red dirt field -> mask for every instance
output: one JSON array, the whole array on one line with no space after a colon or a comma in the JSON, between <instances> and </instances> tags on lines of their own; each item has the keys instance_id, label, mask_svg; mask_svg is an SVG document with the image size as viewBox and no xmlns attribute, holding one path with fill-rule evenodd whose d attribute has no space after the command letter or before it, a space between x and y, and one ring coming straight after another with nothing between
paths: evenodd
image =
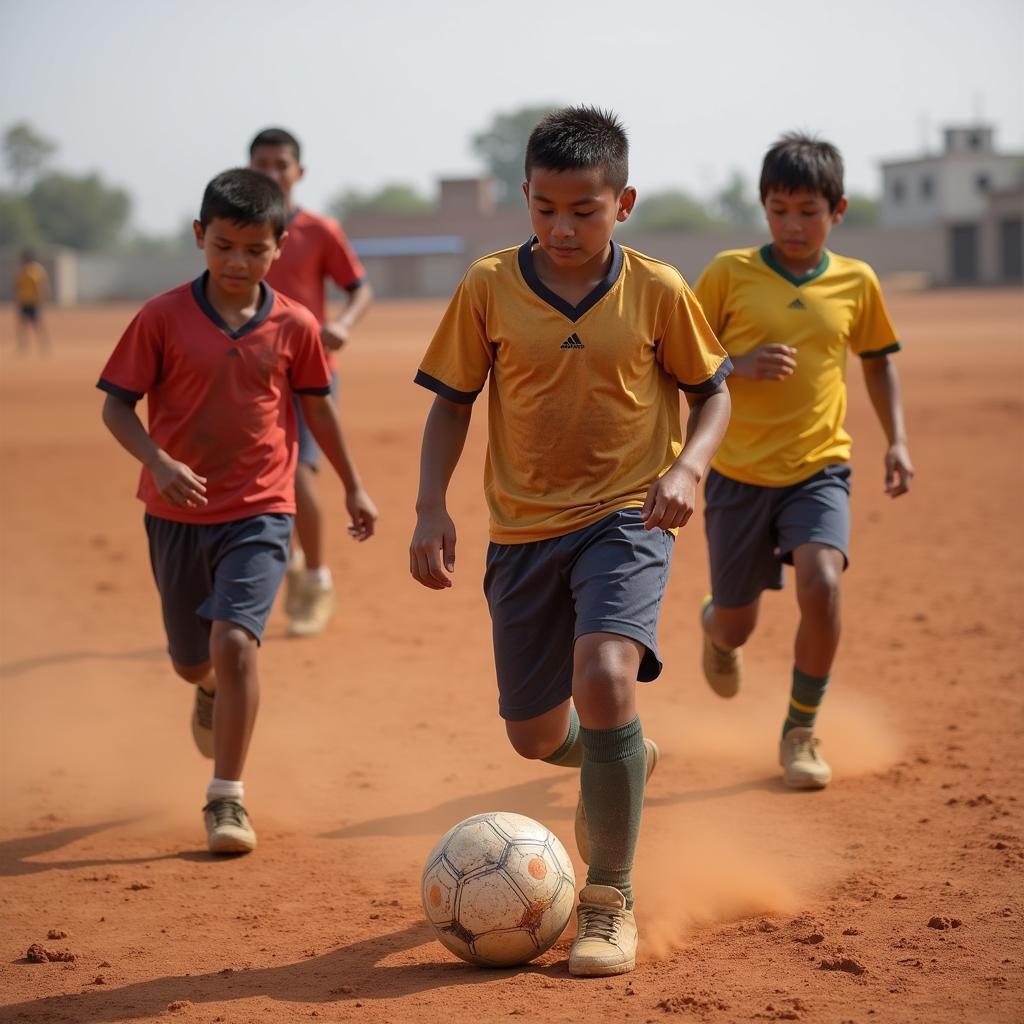
<instances>
[{"instance_id":1,"label":"red dirt field","mask_svg":"<svg viewBox=\"0 0 1024 1024\"><path fill-rule=\"evenodd\" d=\"M246 859L212 859L205 851L200 813L209 767L193 749L188 726L191 690L169 673L135 490L136 467L101 427L96 373L131 312L126 306L51 312L55 356L17 355L10 308L0 309L0 473L3 479L0 632L0 1020L24 1022L530 1021L731 1022L1020 1022L1024 1016L1024 692L1021 685L1022 561L1018 522L1024 497L1024 291L894 294L890 303L907 345L900 357L917 479L912 495L891 503L882 493L882 438L853 365L850 422L856 440L853 563L844 583L845 635L819 730L836 782L820 794L785 791L774 758L786 697L795 606L792 588L766 598L762 624L748 648L746 690L731 704L713 697L700 676L697 613L707 574L700 521L682 533L661 625L667 671L641 694L641 716L665 755L649 788L636 881L644 960L631 976L575 981L566 972L569 933L537 963L518 970L476 970L448 956L424 925L417 888L423 859L441 832L468 814L494 808L526 813L547 823L572 851L573 772L517 759L496 716L488 617L480 588L487 527L481 485L485 422L479 411L449 502L459 530L457 587L441 595L417 587L407 574L420 430L431 397L410 382L441 306L403 303L376 308L343 358L343 418L381 516L378 537L361 547L345 538L340 485L326 482L341 613L317 641L287 641L276 610L262 654L263 702L245 782L261 847ZM33 944L75 958L37 963L26 956Z\"/></svg>"}]
</instances>

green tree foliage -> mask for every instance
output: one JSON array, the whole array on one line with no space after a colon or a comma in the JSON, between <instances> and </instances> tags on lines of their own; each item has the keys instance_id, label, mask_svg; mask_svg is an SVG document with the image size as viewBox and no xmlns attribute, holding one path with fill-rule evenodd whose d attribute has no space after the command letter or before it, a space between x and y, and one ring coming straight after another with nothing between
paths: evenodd
<instances>
[{"instance_id":1,"label":"green tree foliage","mask_svg":"<svg viewBox=\"0 0 1024 1024\"><path fill-rule=\"evenodd\" d=\"M4 159L16 190L21 191L31 183L41 172L48 158L56 152L57 147L53 142L35 131L28 122L20 122L8 128L3 138Z\"/></svg>"},{"instance_id":2,"label":"green tree foliage","mask_svg":"<svg viewBox=\"0 0 1024 1024\"><path fill-rule=\"evenodd\" d=\"M859 193L850 193L848 197L848 206L843 223L853 227L866 226L872 226L878 223L880 211L880 204L876 199Z\"/></svg>"},{"instance_id":3,"label":"green tree foliage","mask_svg":"<svg viewBox=\"0 0 1024 1024\"><path fill-rule=\"evenodd\" d=\"M639 230L660 231L696 231L722 227L721 222L708 212L703 202L692 194L682 189L672 189L648 194L639 200L628 224Z\"/></svg>"},{"instance_id":4,"label":"green tree foliage","mask_svg":"<svg viewBox=\"0 0 1024 1024\"><path fill-rule=\"evenodd\" d=\"M23 196L13 191L3 190L0 194L0 247L22 248L39 246L42 239L31 208Z\"/></svg>"},{"instance_id":5,"label":"green tree foliage","mask_svg":"<svg viewBox=\"0 0 1024 1024\"><path fill-rule=\"evenodd\" d=\"M728 182L714 197L713 207L719 218L731 227L746 228L758 226L762 221L761 209L754 192L741 172L734 169Z\"/></svg>"},{"instance_id":6,"label":"green tree foliage","mask_svg":"<svg viewBox=\"0 0 1024 1024\"><path fill-rule=\"evenodd\" d=\"M97 174L77 176L61 172L51 172L39 178L26 197L42 234L48 242L84 250L108 247L117 240L128 220L131 206L130 196L122 189L105 185Z\"/></svg>"},{"instance_id":7,"label":"green tree foliage","mask_svg":"<svg viewBox=\"0 0 1024 1024\"><path fill-rule=\"evenodd\" d=\"M524 179L524 155L529 136L536 124L547 114L561 107L558 103L523 107L511 112L496 114L489 127L473 136L471 141L473 150L482 160L496 182L497 201L502 205L515 205L521 201L521 186Z\"/></svg>"},{"instance_id":8,"label":"green tree foliage","mask_svg":"<svg viewBox=\"0 0 1024 1024\"><path fill-rule=\"evenodd\" d=\"M344 190L328 203L328 214L342 221L354 214L364 214L404 216L412 216L428 214L433 208L431 201L420 194L413 186L402 183L389 183L374 192L363 192L353 189Z\"/></svg>"}]
</instances>

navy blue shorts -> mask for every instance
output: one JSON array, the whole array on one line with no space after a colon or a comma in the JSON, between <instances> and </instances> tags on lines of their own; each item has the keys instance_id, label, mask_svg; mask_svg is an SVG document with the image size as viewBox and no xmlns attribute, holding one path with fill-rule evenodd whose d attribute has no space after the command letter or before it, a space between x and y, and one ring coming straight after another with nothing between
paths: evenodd
<instances>
[{"instance_id":1,"label":"navy blue shorts","mask_svg":"<svg viewBox=\"0 0 1024 1024\"><path fill-rule=\"evenodd\" d=\"M38 306L30 304L19 304L19 315L24 321L35 322L38 320Z\"/></svg>"},{"instance_id":2,"label":"navy blue shorts","mask_svg":"<svg viewBox=\"0 0 1024 1024\"><path fill-rule=\"evenodd\" d=\"M587 527L556 538L523 544L489 544L484 585L492 620L494 652L499 693L499 714L506 720L526 720L547 712L572 697L573 646L578 636L603 631L635 640L647 647L638 673L638 681L654 681L662 670L655 636L674 546L674 535L660 529L645 531L639 509L617 511Z\"/></svg>"},{"instance_id":3,"label":"navy blue shorts","mask_svg":"<svg viewBox=\"0 0 1024 1024\"><path fill-rule=\"evenodd\" d=\"M314 471L318 470L321 451L307 425L303 416L300 402L298 398L293 396L293 401L297 417L298 435L298 461L310 467ZM337 401L338 389L338 376L336 370L331 370L330 393L333 400Z\"/></svg>"},{"instance_id":4,"label":"navy blue shorts","mask_svg":"<svg viewBox=\"0 0 1024 1024\"><path fill-rule=\"evenodd\" d=\"M152 569L160 595L169 654L173 661L184 666L201 665L210 659L209 640L212 621L217 620L238 624L260 642L275 597L287 567L293 517L287 514L266 514L219 524L187 524L145 515Z\"/></svg>"},{"instance_id":5,"label":"navy blue shorts","mask_svg":"<svg viewBox=\"0 0 1024 1024\"><path fill-rule=\"evenodd\" d=\"M848 566L850 522L849 496L851 471L848 464L830 465L808 479L786 487L765 487L738 482L711 469L707 475L705 489L705 524L708 543L713 603L722 608L742 607L755 601L765 589L783 589L783 564L793 564L793 551L802 544L817 543L840 550Z\"/></svg>"}]
</instances>

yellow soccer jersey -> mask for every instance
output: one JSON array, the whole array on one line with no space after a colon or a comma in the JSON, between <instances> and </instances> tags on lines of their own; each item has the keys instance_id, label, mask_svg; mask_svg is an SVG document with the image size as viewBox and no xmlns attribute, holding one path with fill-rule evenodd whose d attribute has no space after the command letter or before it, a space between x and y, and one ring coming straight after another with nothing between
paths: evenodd
<instances>
[{"instance_id":1,"label":"yellow soccer jersey","mask_svg":"<svg viewBox=\"0 0 1024 1024\"><path fill-rule=\"evenodd\" d=\"M844 427L847 403L845 376L849 350L863 358L879 357L900 349L875 274L866 263L826 251L819 268L799 280L775 262L768 246L723 252L705 269L695 289L709 323L730 356L738 357L766 344L781 343L796 348L796 370L781 382L729 378L732 412L728 432L711 465L719 472L740 482L764 486L786 486L809 478L827 465L849 461L852 442Z\"/></svg>"},{"instance_id":2,"label":"yellow soccer jersey","mask_svg":"<svg viewBox=\"0 0 1024 1024\"><path fill-rule=\"evenodd\" d=\"M42 264L33 261L22 265L15 276L15 300L17 304L24 306L37 306L42 299L48 276Z\"/></svg>"},{"instance_id":3,"label":"yellow soccer jersey","mask_svg":"<svg viewBox=\"0 0 1024 1024\"><path fill-rule=\"evenodd\" d=\"M575 308L545 287L534 271L532 239L519 248L510 248L475 261L459 286L421 364L415 381L454 403L472 403L488 379L488 447L484 480L491 517L491 537L497 543L524 543L565 535L624 508L642 507L649 485L671 466L683 446L678 389L701 393L716 389L732 367L709 327L691 291L674 268L612 242L612 261L608 276Z\"/></svg>"}]
</instances>

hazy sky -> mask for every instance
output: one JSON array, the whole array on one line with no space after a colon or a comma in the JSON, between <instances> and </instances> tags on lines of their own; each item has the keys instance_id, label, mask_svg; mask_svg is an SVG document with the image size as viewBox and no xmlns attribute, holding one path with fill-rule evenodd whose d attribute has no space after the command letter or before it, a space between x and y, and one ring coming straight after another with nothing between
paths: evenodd
<instances>
[{"instance_id":1,"label":"hazy sky","mask_svg":"<svg viewBox=\"0 0 1024 1024\"><path fill-rule=\"evenodd\" d=\"M244 161L249 137L266 124L287 126L302 140L308 173L298 200L315 209L343 186L367 188L398 179L430 191L437 176L472 174L480 169L468 141L496 113L534 102L588 102L614 108L625 119L632 141L631 179L641 192L677 184L706 194L722 183L733 166L754 177L764 149L780 131L798 127L818 131L842 147L851 190L878 191L878 160L938 146L940 126L982 117L996 125L999 148L1024 152L1024 2L1020 0L880 0L779 4L756 0L603 0L527 3L462 0L352 2L347 0L0 0L0 128L25 118L60 145L57 163L74 171L98 170L133 193L136 224L149 231L172 230L195 211L205 182L217 171Z\"/></svg>"}]
</instances>

